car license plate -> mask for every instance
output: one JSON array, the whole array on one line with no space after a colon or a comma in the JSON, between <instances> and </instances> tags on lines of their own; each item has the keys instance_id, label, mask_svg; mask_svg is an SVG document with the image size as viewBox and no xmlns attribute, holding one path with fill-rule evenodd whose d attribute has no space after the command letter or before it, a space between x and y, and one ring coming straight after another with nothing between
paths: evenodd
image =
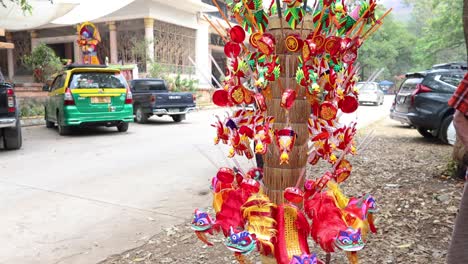
<instances>
[{"instance_id":1,"label":"car license plate","mask_svg":"<svg viewBox=\"0 0 468 264\"><path fill-rule=\"evenodd\" d=\"M181 99L181 96L169 96L169 99L172 100L176 100Z\"/></svg>"},{"instance_id":2,"label":"car license plate","mask_svg":"<svg viewBox=\"0 0 468 264\"><path fill-rule=\"evenodd\" d=\"M169 109L169 112L172 113L176 113L180 111L180 109L176 108L173 108Z\"/></svg>"},{"instance_id":3,"label":"car license plate","mask_svg":"<svg viewBox=\"0 0 468 264\"><path fill-rule=\"evenodd\" d=\"M107 104L111 102L111 98L109 97L91 97L91 103L96 104L102 104L106 103Z\"/></svg>"}]
</instances>

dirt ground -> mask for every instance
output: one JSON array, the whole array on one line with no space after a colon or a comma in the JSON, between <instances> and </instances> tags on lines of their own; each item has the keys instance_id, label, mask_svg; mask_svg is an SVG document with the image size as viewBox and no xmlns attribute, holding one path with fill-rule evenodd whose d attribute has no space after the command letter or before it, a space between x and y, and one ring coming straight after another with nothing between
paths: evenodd
<instances>
[{"instance_id":1,"label":"dirt ground","mask_svg":"<svg viewBox=\"0 0 468 264\"><path fill-rule=\"evenodd\" d=\"M453 147L441 144L436 140L426 139L420 136L416 130L398 124L387 118L359 132L360 138L364 138L366 134L371 133L376 136L370 145L357 156L350 159L354 167L353 175L342 187L345 194L349 196L358 196L364 193L370 193L375 197L379 208L376 218L378 234L370 236L367 246L359 254L362 263L444 263L455 217L463 188L463 183L449 178L447 169ZM222 237L210 238L216 245L210 249L199 241L190 229L191 216L187 216L187 224L169 227L163 232L156 235L141 247L109 257L100 264L147 263L236 263L222 243ZM331 263L347 263L341 251L333 255ZM311 251L323 255L310 241ZM259 261L258 256L252 255L248 257L255 263ZM315 172L311 168L309 178Z\"/></svg>"}]
</instances>

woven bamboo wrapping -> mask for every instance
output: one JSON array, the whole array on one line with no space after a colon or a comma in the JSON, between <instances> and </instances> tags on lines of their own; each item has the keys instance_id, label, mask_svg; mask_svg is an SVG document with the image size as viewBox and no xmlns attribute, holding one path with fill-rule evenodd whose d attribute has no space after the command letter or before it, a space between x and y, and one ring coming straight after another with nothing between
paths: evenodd
<instances>
[{"instance_id":1,"label":"woven bamboo wrapping","mask_svg":"<svg viewBox=\"0 0 468 264\"><path fill-rule=\"evenodd\" d=\"M294 187L307 163L307 141L308 137L307 122L310 112L310 105L305 99L305 89L297 86L295 79L295 74L299 63L298 60L299 53L287 53L285 46L283 36L286 37L292 33L298 34L302 31L296 30L285 29L289 26L284 20L283 24L284 30L281 32L279 18L271 18L268 32L275 36L276 42L276 54L279 55L282 69L280 81L271 84L272 94L273 99L267 101L268 111L268 115L275 117L274 129L282 129L288 126L285 110L280 105L282 94L285 89L295 89L298 94L297 98L293 106L289 111L289 120L291 126L298 136L295 143L293 150L290 154L289 164L280 165L280 153L277 146L272 144L268 153L265 156L264 175L264 182L267 188L267 193L272 201L278 204L284 203L283 190L288 187ZM311 28L313 24L309 21L304 22L304 28ZM311 32L308 30L303 30L302 35L304 39ZM273 262L265 262L262 260L263 263L275 263Z\"/></svg>"}]
</instances>

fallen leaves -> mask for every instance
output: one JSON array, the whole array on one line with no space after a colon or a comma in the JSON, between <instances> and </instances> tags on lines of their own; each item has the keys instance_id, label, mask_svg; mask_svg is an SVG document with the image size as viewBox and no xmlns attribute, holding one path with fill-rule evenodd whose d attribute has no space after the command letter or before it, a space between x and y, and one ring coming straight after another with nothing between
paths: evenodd
<instances>
[{"instance_id":1,"label":"fallen leaves","mask_svg":"<svg viewBox=\"0 0 468 264\"><path fill-rule=\"evenodd\" d=\"M367 129L370 131L375 130L376 140L362 153L349 159L353 164L354 170L348 181L342 187L347 196L357 196L370 192L376 199L379 210L376 215L377 235L370 235L367 247L359 253L360 263L373 264L392 263L444 263L462 190L463 184L449 178L444 171L446 164L450 159L452 147L422 138L414 129L399 126L389 120L385 120ZM208 247L199 242L188 224L180 226L167 227L164 231L152 238L144 246L128 252L108 258L101 264L162 263L237 263L230 253L222 244L222 237L210 237L210 241L215 243L215 247ZM348 263L343 253L341 252L332 255L332 263ZM321 175L324 168L314 167L307 172L310 177ZM313 252L317 252L320 256L324 255L310 240ZM251 260L258 260L258 256L252 255ZM191 216L187 215L187 224Z\"/></svg>"}]
</instances>

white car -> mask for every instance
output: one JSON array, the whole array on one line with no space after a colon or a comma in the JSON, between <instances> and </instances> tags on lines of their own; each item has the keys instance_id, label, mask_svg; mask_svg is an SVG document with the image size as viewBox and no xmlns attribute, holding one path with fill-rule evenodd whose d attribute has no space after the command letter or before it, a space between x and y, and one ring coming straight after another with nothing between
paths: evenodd
<instances>
[{"instance_id":1,"label":"white car","mask_svg":"<svg viewBox=\"0 0 468 264\"><path fill-rule=\"evenodd\" d=\"M359 102L360 104L369 103L375 105L382 105L384 102L384 97L385 99L384 93L378 83L374 82L359 82L356 86L359 92Z\"/></svg>"}]
</instances>

